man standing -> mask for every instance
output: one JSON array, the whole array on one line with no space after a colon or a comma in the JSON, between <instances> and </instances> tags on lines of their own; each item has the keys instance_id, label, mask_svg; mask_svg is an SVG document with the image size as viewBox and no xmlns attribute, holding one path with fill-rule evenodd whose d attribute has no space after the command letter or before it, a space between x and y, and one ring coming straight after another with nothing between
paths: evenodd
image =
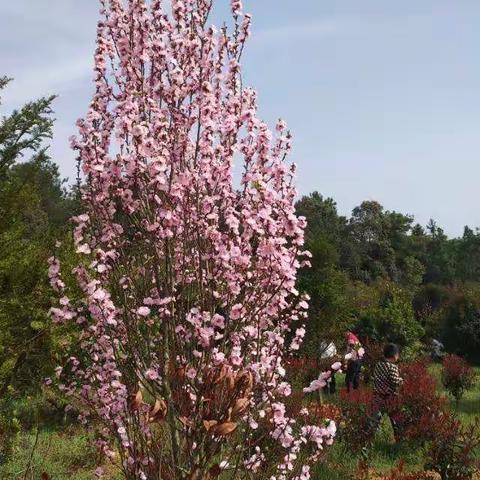
<instances>
[{"instance_id":1,"label":"man standing","mask_svg":"<svg viewBox=\"0 0 480 480\"><path fill-rule=\"evenodd\" d=\"M391 401L398 393L400 387L403 382L397 365L400 355L399 347L396 344L390 343L384 347L384 358L378 362L374 370L373 376L374 402L374 417L375 427L378 428L383 414L387 414L389 416L394 432L396 442L399 442L399 427L388 408Z\"/></svg>"}]
</instances>

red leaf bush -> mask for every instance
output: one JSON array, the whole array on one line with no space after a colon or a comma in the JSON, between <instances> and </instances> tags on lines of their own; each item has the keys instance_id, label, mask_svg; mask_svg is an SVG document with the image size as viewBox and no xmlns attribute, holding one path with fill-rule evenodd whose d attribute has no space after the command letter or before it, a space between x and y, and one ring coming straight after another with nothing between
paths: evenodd
<instances>
[{"instance_id":1,"label":"red leaf bush","mask_svg":"<svg viewBox=\"0 0 480 480\"><path fill-rule=\"evenodd\" d=\"M473 387L475 379L475 373L472 367L461 357L452 354L447 356L443 361L442 376L442 384L448 392L455 400L457 406L466 391Z\"/></svg>"},{"instance_id":2,"label":"red leaf bush","mask_svg":"<svg viewBox=\"0 0 480 480\"><path fill-rule=\"evenodd\" d=\"M375 431L372 427L372 417L374 413L374 408L373 401L374 397L373 392L369 389L354 390L349 393L344 390L341 391L340 396L342 415L340 425L340 438L351 451L358 452L369 445L372 441L375 435Z\"/></svg>"},{"instance_id":3,"label":"red leaf bush","mask_svg":"<svg viewBox=\"0 0 480 480\"><path fill-rule=\"evenodd\" d=\"M480 424L478 420L472 425L465 427L452 415L448 415L438 423L435 434L427 454L427 467L436 472L441 476L442 480L471 480L479 470L480 462L477 456L478 450L480 446Z\"/></svg>"},{"instance_id":4,"label":"red leaf bush","mask_svg":"<svg viewBox=\"0 0 480 480\"><path fill-rule=\"evenodd\" d=\"M447 413L447 403L438 391L435 379L429 374L426 361L403 365L401 370L404 381L398 394L390 399L386 406L386 411L398 424L400 433L405 440L424 442L432 440L435 436L441 420ZM342 391L340 395L342 412L340 434L343 441L354 451L358 451L372 443L375 433L373 415L375 414L374 395L370 389L362 389L349 393Z\"/></svg>"},{"instance_id":5,"label":"red leaf bush","mask_svg":"<svg viewBox=\"0 0 480 480\"><path fill-rule=\"evenodd\" d=\"M332 420L337 423L341 420L342 416L342 412L340 408L336 405L329 403L320 404L318 403L313 403L308 405L307 410L308 408L309 421L313 424L319 424L319 422L328 420Z\"/></svg>"},{"instance_id":6,"label":"red leaf bush","mask_svg":"<svg viewBox=\"0 0 480 480\"><path fill-rule=\"evenodd\" d=\"M402 436L406 439L420 442L430 440L435 436L439 421L445 414L447 406L444 398L439 394L435 380L428 371L428 363L424 361L403 365L401 369L401 373L404 380L398 395L389 402L387 408L391 416L398 423Z\"/></svg>"}]
</instances>

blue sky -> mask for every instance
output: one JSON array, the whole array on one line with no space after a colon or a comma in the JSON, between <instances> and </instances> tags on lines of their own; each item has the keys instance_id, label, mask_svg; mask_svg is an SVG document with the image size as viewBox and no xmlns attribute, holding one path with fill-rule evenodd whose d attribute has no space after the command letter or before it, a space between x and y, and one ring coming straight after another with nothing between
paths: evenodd
<instances>
[{"instance_id":1,"label":"blue sky","mask_svg":"<svg viewBox=\"0 0 480 480\"><path fill-rule=\"evenodd\" d=\"M341 213L347 214L364 199L376 199L388 209L414 214L417 220L425 225L432 216L451 235L460 235L465 224L480 226L480 211L477 200L480 169L480 1L474 0L244 0L246 10L254 15L253 35L244 59L245 80L259 91L261 117L271 122L280 117L285 118L293 132L295 141L292 158L298 165L298 187L301 193L317 190L336 199ZM57 121L51 153L65 176L74 177L73 155L68 148L68 136L75 132L74 121L85 112L91 92L91 69L97 7L97 0L17 0L0 2L0 71L16 79L5 95L5 111L30 98L51 93L60 94L55 104ZM228 0L217 0L216 20L222 18Z\"/></svg>"}]
</instances>

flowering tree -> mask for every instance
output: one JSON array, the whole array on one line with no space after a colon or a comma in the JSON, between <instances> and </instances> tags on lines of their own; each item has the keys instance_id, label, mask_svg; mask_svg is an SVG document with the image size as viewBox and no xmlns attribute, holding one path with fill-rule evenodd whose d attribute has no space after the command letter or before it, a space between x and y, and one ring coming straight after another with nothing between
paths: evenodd
<instances>
[{"instance_id":1,"label":"flowering tree","mask_svg":"<svg viewBox=\"0 0 480 480\"><path fill-rule=\"evenodd\" d=\"M213 0L173 0L169 11L161 0L103 0L95 56L95 94L85 119L78 121L79 137L72 139L86 180L83 196L86 212L75 219L74 241L81 260L74 269L76 283L67 287L57 258L50 259L50 279L62 299L51 315L59 322L73 322L80 328L78 349L58 372L64 391L76 399L101 429L98 444L107 456L119 454L126 479L182 479L239 478L308 479L310 466L336 433L334 421L311 425L307 410L294 419L287 415L284 400L292 390L284 378L283 356L301 346L308 303L295 289L297 268L308 263L308 253L302 250L305 220L294 215L293 167L284 162L290 147L290 136L283 121L277 123L275 136L257 116L256 93L242 84L240 61L250 26L250 17L243 14L240 0L231 1L232 21L231 29L206 27ZM244 169L236 187L232 171L234 158Z\"/></svg>"}]
</instances>

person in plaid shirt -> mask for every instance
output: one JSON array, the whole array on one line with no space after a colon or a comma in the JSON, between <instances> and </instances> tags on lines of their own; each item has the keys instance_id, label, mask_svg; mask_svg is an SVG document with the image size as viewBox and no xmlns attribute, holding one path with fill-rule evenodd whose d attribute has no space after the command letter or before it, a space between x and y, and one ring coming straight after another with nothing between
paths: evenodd
<instances>
[{"instance_id":1,"label":"person in plaid shirt","mask_svg":"<svg viewBox=\"0 0 480 480\"><path fill-rule=\"evenodd\" d=\"M384 347L384 358L375 365L373 376L374 404L374 424L377 429L384 413L389 416L393 429L397 443L399 439L399 427L388 408L390 400L397 395L400 387L403 382L397 363L398 363L400 355L399 347L396 344L390 343Z\"/></svg>"}]
</instances>

